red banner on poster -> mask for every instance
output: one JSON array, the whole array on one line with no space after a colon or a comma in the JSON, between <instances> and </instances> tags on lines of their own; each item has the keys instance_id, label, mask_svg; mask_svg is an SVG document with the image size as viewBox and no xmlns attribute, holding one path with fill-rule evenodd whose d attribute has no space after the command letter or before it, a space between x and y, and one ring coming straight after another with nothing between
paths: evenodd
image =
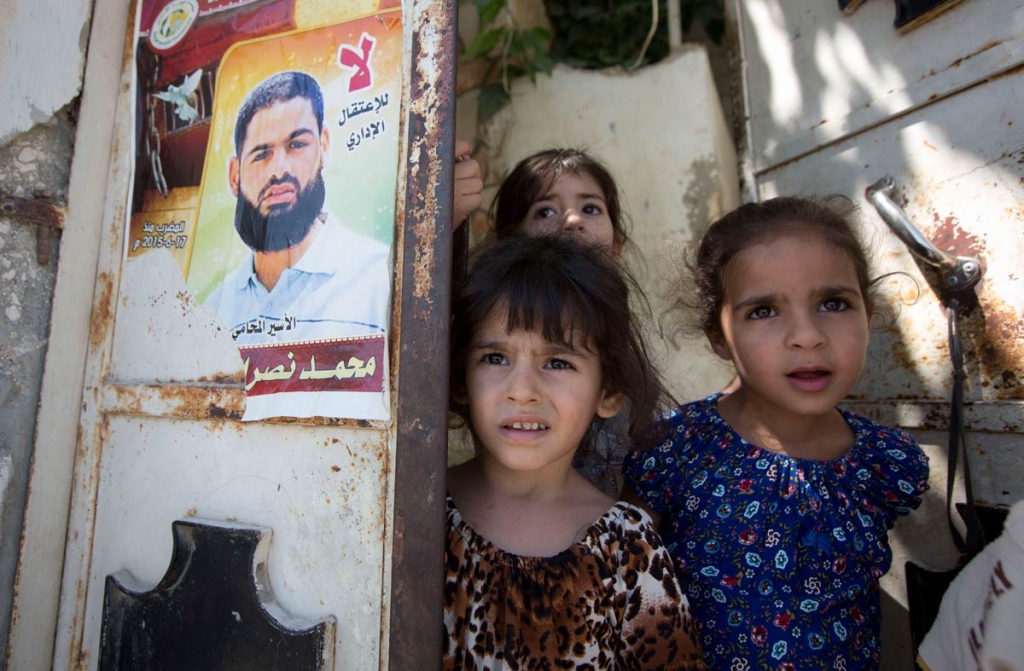
<instances>
[{"instance_id":1,"label":"red banner on poster","mask_svg":"<svg viewBox=\"0 0 1024 671\"><path fill-rule=\"evenodd\" d=\"M244 346L239 348L245 364L245 389L249 396L289 392L323 392L336 391L383 392L385 336L370 337L328 341L297 342L280 345Z\"/></svg>"}]
</instances>

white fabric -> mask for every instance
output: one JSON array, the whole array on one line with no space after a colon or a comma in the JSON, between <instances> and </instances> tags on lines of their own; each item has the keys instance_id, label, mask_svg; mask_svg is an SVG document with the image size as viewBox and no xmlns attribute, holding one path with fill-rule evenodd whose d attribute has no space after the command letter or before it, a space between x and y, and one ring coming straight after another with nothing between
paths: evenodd
<instances>
[{"instance_id":1,"label":"white fabric","mask_svg":"<svg viewBox=\"0 0 1024 671\"><path fill-rule=\"evenodd\" d=\"M961 571L944 596L937 619L919 649L919 656L932 671L1024 671L1024 500L1012 507L1001 536L991 543Z\"/></svg>"}]
</instances>

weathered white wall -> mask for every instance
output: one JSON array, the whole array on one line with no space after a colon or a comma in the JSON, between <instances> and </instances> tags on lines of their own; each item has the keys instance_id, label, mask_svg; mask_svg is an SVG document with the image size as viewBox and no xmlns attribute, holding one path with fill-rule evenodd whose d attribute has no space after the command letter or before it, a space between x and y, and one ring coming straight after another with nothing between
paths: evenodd
<instances>
[{"instance_id":1,"label":"weathered white wall","mask_svg":"<svg viewBox=\"0 0 1024 671\"><path fill-rule=\"evenodd\" d=\"M0 0L0 121L0 146L35 125L46 121L77 97L81 88L92 3L88 0Z\"/></svg>"}]
</instances>

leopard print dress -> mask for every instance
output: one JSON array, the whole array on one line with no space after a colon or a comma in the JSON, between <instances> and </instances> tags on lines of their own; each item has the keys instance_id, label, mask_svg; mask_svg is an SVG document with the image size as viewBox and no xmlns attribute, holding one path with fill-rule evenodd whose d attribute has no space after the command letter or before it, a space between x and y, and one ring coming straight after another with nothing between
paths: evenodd
<instances>
[{"instance_id":1,"label":"leopard print dress","mask_svg":"<svg viewBox=\"0 0 1024 671\"><path fill-rule=\"evenodd\" d=\"M660 669L705 670L697 640L698 631L666 551L649 517L639 509L619 501L589 528L583 540L552 557L523 557L502 551L467 526L449 496L447 503L446 578L444 598L444 668L483 671L549 669L622 670Z\"/></svg>"}]
</instances>

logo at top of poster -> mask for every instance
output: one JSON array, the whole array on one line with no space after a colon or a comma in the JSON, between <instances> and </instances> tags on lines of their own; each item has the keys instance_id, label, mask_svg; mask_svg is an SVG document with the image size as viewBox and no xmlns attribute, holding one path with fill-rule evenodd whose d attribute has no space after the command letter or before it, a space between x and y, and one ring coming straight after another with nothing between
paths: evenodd
<instances>
[{"instance_id":1,"label":"logo at top of poster","mask_svg":"<svg viewBox=\"0 0 1024 671\"><path fill-rule=\"evenodd\" d=\"M149 33L149 42L156 51L164 51L178 44L185 36L197 18L199 13L197 0L172 0L158 14Z\"/></svg>"},{"instance_id":2,"label":"logo at top of poster","mask_svg":"<svg viewBox=\"0 0 1024 671\"><path fill-rule=\"evenodd\" d=\"M373 74L370 64L372 52L376 44L376 39L364 31L360 39L358 50L350 45L342 45L338 51L338 64L343 68L353 71L348 87L348 92L354 92L373 86Z\"/></svg>"}]
</instances>

